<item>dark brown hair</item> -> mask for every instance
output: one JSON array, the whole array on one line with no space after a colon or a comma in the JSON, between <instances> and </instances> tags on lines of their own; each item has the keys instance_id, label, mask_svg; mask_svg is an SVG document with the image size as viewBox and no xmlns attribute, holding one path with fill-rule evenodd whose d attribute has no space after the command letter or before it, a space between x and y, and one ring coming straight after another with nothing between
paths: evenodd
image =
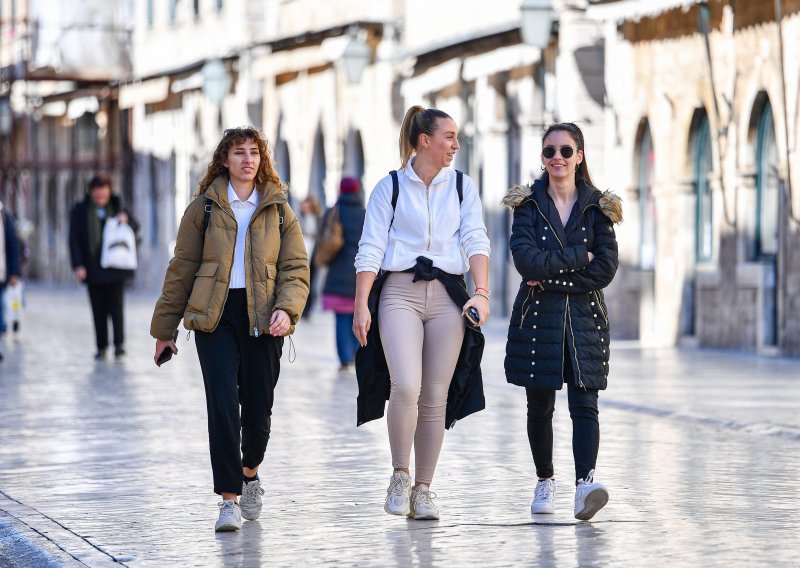
<instances>
[{"instance_id":1,"label":"dark brown hair","mask_svg":"<svg viewBox=\"0 0 800 568\"><path fill-rule=\"evenodd\" d=\"M582 131L575 123L568 122L549 124L542 137L542 145L548 135L556 131L563 131L568 133L575 143L578 150L583 151L583 159L578 166L575 174L576 182L576 186L581 180L590 186L594 186L589 173L585 150L584 137Z\"/></svg>"},{"instance_id":2,"label":"dark brown hair","mask_svg":"<svg viewBox=\"0 0 800 568\"><path fill-rule=\"evenodd\" d=\"M268 182L281 185L280 179L270 159L267 139L259 130L251 126L243 126L225 130L222 138L213 154L212 160L209 164L206 172L199 184L196 196L203 195L216 178L222 175L228 176L228 169L223 165L232 146L243 143L248 139L252 139L257 145L260 156L260 161L255 180L256 190L262 193Z\"/></svg>"},{"instance_id":3,"label":"dark brown hair","mask_svg":"<svg viewBox=\"0 0 800 568\"><path fill-rule=\"evenodd\" d=\"M426 109L418 104L408 109L402 124L399 139L399 148L402 167L406 166L413 153L417 148L420 134L425 134L432 136L434 132L438 127L438 119L452 118L443 111L436 109Z\"/></svg>"},{"instance_id":4,"label":"dark brown hair","mask_svg":"<svg viewBox=\"0 0 800 568\"><path fill-rule=\"evenodd\" d=\"M88 191L91 192L94 188L107 187L113 189L112 179L111 176L105 173L99 173L92 177L88 183Z\"/></svg>"}]
</instances>

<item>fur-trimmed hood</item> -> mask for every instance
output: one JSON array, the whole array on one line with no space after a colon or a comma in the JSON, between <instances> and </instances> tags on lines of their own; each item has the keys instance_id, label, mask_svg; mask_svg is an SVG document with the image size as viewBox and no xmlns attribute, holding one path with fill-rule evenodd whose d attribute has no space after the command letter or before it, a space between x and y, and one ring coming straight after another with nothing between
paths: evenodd
<instances>
[{"instance_id":1,"label":"fur-trimmed hood","mask_svg":"<svg viewBox=\"0 0 800 568\"><path fill-rule=\"evenodd\" d=\"M616 194L608 190L602 192L585 184L580 187L592 190L592 193L601 193L597 203L604 215L610 219L613 223L618 224L623 221L622 204L622 199ZM534 192L534 188L538 186L543 186L542 189L546 188L540 179L534 185L526 185L516 184L509 188L501 203L503 205L512 209L521 205L528 199L533 199ZM590 201L595 201L594 196Z\"/></svg>"}]
</instances>

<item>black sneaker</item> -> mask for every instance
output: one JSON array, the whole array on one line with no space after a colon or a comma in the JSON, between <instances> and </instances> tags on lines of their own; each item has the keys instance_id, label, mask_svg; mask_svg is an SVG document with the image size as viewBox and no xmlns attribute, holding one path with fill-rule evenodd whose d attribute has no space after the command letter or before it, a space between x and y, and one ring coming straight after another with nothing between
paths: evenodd
<instances>
[{"instance_id":1,"label":"black sneaker","mask_svg":"<svg viewBox=\"0 0 800 568\"><path fill-rule=\"evenodd\" d=\"M94 359L99 361L105 359L106 353L105 349L104 349L97 351L94 356Z\"/></svg>"},{"instance_id":2,"label":"black sneaker","mask_svg":"<svg viewBox=\"0 0 800 568\"><path fill-rule=\"evenodd\" d=\"M116 348L115 346L114 354L115 358L119 358L125 355L126 353L125 349L121 346L117 346Z\"/></svg>"}]
</instances>

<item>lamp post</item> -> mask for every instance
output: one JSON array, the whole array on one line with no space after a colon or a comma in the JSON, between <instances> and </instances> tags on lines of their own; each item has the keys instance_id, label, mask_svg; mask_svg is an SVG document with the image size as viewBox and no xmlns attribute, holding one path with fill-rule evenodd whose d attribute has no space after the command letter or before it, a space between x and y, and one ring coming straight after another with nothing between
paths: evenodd
<instances>
[{"instance_id":1,"label":"lamp post","mask_svg":"<svg viewBox=\"0 0 800 568\"><path fill-rule=\"evenodd\" d=\"M550 0L523 0L522 4L520 8L521 14L521 22L520 33L524 43L544 49L548 46L554 13L550 4Z\"/></svg>"},{"instance_id":2,"label":"lamp post","mask_svg":"<svg viewBox=\"0 0 800 568\"><path fill-rule=\"evenodd\" d=\"M365 33L355 26L348 31L350 39L342 54L342 62L346 75L348 84L353 85L360 83L364 71L369 64L372 58L372 52L370 48L363 37Z\"/></svg>"},{"instance_id":3,"label":"lamp post","mask_svg":"<svg viewBox=\"0 0 800 568\"><path fill-rule=\"evenodd\" d=\"M205 63L201 71L203 79L203 93L207 96L209 100L215 104L220 104L228 93L230 89L231 81L231 77L224 63L219 59L212 59Z\"/></svg>"}]
</instances>

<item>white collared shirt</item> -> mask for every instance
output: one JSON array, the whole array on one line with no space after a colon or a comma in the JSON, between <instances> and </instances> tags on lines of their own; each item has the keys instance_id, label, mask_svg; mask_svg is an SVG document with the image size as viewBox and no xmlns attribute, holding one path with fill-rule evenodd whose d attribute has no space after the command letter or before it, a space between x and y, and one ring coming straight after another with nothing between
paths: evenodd
<instances>
[{"instance_id":1,"label":"white collared shirt","mask_svg":"<svg viewBox=\"0 0 800 568\"><path fill-rule=\"evenodd\" d=\"M391 210L392 184L391 175L380 180L373 191L368 204L364 226L355 261L356 271L401 271L415 266L417 257L424 256L432 260L435 267L452 274L463 274L469 269L468 259L477 254L490 256L490 245L483 217L481 203L476 186L467 175L463 175L463 200L459 209L455 170L445 167L436 175L428 189L410 165L398 170L399 194L395 211Z\"/></svg>"},{"instance_id":2,"label":"white collared shirt","mask_svg":"<svg viewBox=\"0 0 800 568\"><path fill-rule=\"evenodd\" d=\"M228 200L235 217L237 224L237 234L229 289L246 288L245 267L245 248L246 238L250 222L259 202L259 195L257 189L254 189L249 198L245 201L241 201L236 194L230 182L228 183Z\"/></svg>"}]
</instances>

